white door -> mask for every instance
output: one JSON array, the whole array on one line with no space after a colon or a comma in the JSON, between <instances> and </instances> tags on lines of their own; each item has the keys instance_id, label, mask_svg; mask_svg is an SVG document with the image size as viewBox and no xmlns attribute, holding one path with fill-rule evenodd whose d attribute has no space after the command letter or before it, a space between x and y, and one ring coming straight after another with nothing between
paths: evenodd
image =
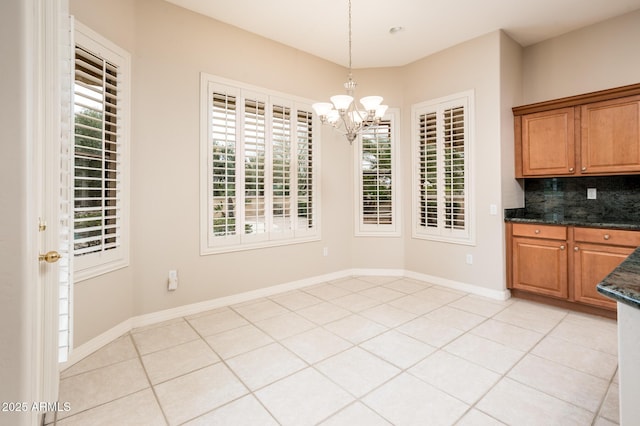
<instances>
[{"instance_id":1,"label":"white door","mask_svg":"<svg viewBox=\"0 0 640 426\"><path fill-rule=\"evenodd\" d=\"M68 213L70 209L69 202L71 192L69 182L69 138L70 108L67 100L70 96L70 80L67 70L70 66L69 29L67 0L36 0L34 10L35 16L35 83L37 90L34 96L34 150L36 165L35 169L38 192L37 197L39 222L37 226L39 253L38 282L36 286L36 322L37 350L35 388L40 402L55 402L58 398L59 372L59 358L68 348L68 337L60 333L61 325L69 327L69 320L65 321L65 298L69 296L71 263L69 245L70 234Z\"/></svg>"}]
</instances>

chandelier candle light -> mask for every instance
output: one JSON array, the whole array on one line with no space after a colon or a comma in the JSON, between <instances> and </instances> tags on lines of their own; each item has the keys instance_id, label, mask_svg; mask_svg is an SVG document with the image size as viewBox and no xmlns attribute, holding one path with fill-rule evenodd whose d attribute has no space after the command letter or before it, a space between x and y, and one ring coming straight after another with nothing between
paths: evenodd
<instances>
[{"instance_id":1,"label":"chandelier candle light","mask_svg":"<svg viewBox=\"0 0 640 426\"><path fill-rule=\"evenodd\" d=\"M366 129L379 124L388 107L387 105L382 105L383 98L380 96L367 96L360 99L360 107L356 106L353 96L357 84L352 77L352 33L351 0L348 1L349 10L348 20L349 26L349 67L348 80L344 85L347 95L335 95L330 98L331 103L327 102L314 103L312 107L320 119L321 123L330 125L344 134L349 142L352 143L358 135Z\"/></svg>"}]
</instances>

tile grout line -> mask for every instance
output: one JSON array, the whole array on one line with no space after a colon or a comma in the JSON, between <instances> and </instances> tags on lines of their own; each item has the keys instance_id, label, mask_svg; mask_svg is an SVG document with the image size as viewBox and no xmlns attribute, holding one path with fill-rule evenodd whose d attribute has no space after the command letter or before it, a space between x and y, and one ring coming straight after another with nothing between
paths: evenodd
<instances>
[{"instance_id":1,"label":"tile grout line","mask_svg":"<svg viewBox=\"0 0 640 426\"><path fill-rule=\"evenodd\" d=\"M248 393L240 396L221 405L213 408L205 413L202 413L182 423L183 424L194 420L210 413L250 395L263 407L276 423L280 424L280 423L275 416L262 402L255 394L253 390L245 383L231 367L227 364L226 359L221 356L209 343L202 334L200 334L196 328L187 320L186 320L190 327L197 333L199 337L218 357L220 361L231 374L244 386ZM246 318L242 317L249 322L252 326L254 324ZM260 348L267 346L267 344L259 347ZM189 374L193 372L189 372L183 375ZM236 314L241 315L240 313L236 312ZM244 354L249 352L243 352ZM239 354L235 356L242 355Z\"/></svg>"},{"instance_id":2,"label":"tile grout line","mask_svg":"<svg viewBox=\"0 0 640 426\"><path fill-rule=\"evenodd\" d=\"M597 422L598 418L602 418L618 424L620 423L618 418L617 422L602 415L601 414L603 408L613 384L614 379L618 371L619 365L614 372L607 386L607 389L604 394L601 400L593 420L592 424L593 426ZM619 386L619 384L616 385ZM619 408L619 403L618 406Z\"/></svg>"},{"instance_id":3,"label":"tile grout line","mask_svg":"<svg viewBox=\"0 0 640 426\"><path fill-rule=\"evenodd\" d=\"M473 405L475 406L483 398L501 381L506 378L514 381L526 387L535 391L583 410L593 414L592 424L596 422L599 415L600 407L594 412L572 402L533 387L529 384L508 376L511 371L528 355L536 356L561 367L568 368L579 373L585 374L600 380L605 380L600 377L597 377L590 374L559 363L555 361L540 357L532 352L545 338L550 336L552 332L566 320L570 313L570 311L564 311L564 315L562 317L552 328L548 330L540 340L527 351L523 355L488 391L484 393L482 397ZM603 397L602 404L608 393L609 389L615 375L615 371L610 380ZM558 338L565 341L567 340ZM475 408L481 411L479 408Z\"/></svg>"},{"instance_id":4,"label":"tile grout line","mask_svg":"<svg viewBox=\"0 0 640 426\"><path fill-rule=\"evenodd\" d=\"M161 403L159 399L154 386L151 380L146 367L142 359L142 356L133 336L131 333L128 333L132 344L138 356L138 358L146 377L155 400L162 414L165 421L166 425L170 425L169 420Z\"/></svg>"},{"instance_id":5,"label":"tile grout line","mask_svg":"<svg viewBox=\"0 0 640 426\"><path fill-rule=\"evenodd\" d=\"M131 396L147 389L146 387L123 395L111 400L103 402L97 405L89 407L64 418L58 419L58 415L56 413L54 426L59 421L70 419L82 413L85 413L91 410L108 405L109 404ZM67 378L75 377L97 371L101 369L110 367L137 359L141 366L149 383L151 389L152 387L145 369L134 342L131 342L136 352L137 356L132 358L118 361L104 366L93 369L69 377ZM133 340L129 332L120 337L126 336ZM161 407L158 401L158 407Z\"/></svg>"}]
</instances>

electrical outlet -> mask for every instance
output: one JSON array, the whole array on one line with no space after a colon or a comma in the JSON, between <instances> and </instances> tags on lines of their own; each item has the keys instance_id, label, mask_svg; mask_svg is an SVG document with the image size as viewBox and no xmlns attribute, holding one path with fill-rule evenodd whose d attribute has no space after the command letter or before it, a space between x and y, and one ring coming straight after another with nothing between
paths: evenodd
<instances>
[{"instance_id":1,"label":"electrical outlet","mask_svg":"<svg viewBox=\"0 0 640 426\"><path fill-rule=\"evenodd\" d=\"M323 256L326 257L329 255L329 249L328 247L324 247L323 250Z\"/></svg>"},{"instance_id":2,"label":"electrical outlet","mask_svg":"<svg viewBox=\"0 0 640 426\"><path fill-rule=\"evenodd\" d=\"M466 263L469 264L473 264L473 258L472 254L467 254L466 257Z\"/></svg>"},{"instance_id":3,"label":"electrical outlet","mask_svg":"<svg viewBox=\"0 0 640 426\"><path fill-rule=\"evenodd\" d=\"M587 199L597 199L597 189L595 188L587 188Z\"/></svg>"},{"instance_id":4,"label":"electrical outlet","mask_svg":"<svg viewBox=\"0 0 640 426\"><path fill-rule=\"evenodd\" d=\"M178 285L178 271L176 270L170 270L169 272L168 285L168 291L174 291L177 289Z\"/></svg>"}]
</instances>

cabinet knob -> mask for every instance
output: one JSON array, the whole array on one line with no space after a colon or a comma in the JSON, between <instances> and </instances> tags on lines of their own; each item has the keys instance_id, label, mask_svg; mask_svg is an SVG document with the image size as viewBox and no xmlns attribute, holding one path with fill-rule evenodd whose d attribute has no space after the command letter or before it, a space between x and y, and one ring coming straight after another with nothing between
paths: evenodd
<instances>
[{"instance_id":1,"label":"cabinet knob","mask_svg":"<svg viewBox=\"0 0 640 426\"><path fill-rule=\"evenodd\" d=\"M581 171L586 171L587 169L587 167L583 167L582 166Z\"/></svg>"},{"instance_id":2,"label":"cabinet knob","mask_svg":"<svg viewBox=\"0 0 640 426\"><path fill-rule=\"evenodd\" d=\"M577 252L579 251L579 247L575 246L577 247L574 247L574 251Z\"/></svg>"},{"instance_id":3,"label":"cabinet knob","mask_svg":"<svg viewBox=\"0 0 640 426\"><path fill-rule=\"evenodd\" d=\"M534 232L536 233L534 234L539 234L540 232L539 228L538 230L537 228Z\"/></svg>"},{"instance_id":4,"label":"cabinet knob","mask_svg":"<svg viewBox=\"0 0 640 426\"><path fill-rule=\"evenodd\" d=\"M605 234L603 238L606 240L609 240L610 239L610 235L609 234Z\"/></svg>"},{"instance_id":5,"label":"cabinet knob","mask_svg":"<svg viewBox=\"0 0 640 426\"><path fill-rule=\"evenodd\" d=\"M572 167L570 169L569 167L569 172L574 172L575 169Z\"/></svg>"},{"instance_id":6,"label":"cabinet knob","mask_svg":"<svg viewBox=\"0 0 640 426\"><path fill-rule=\"evenodd\" d=\"M560 248L560 250L565 250L565 246L563 245L561 245Z\"/></svg>"}]
</instances>

